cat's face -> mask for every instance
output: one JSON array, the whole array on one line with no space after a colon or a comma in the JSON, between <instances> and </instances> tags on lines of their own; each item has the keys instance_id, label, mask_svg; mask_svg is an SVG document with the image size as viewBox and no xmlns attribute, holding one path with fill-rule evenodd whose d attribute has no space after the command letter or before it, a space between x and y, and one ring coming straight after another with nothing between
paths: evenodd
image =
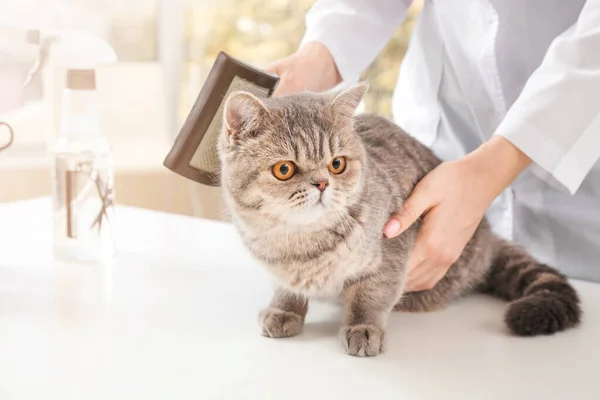
<instances>
[{"instance_id":1,"label":"cat's face","mask_svg":"<svg viewBox=\"0 0 600 400\"><path fill-rule=\"evenodd\" d=\"M366 89L366 85L358 85L336 96L304 93L285 97L260 100L246 93L235 93L228 98L224 113L224 130L220 143L220 153L222 161L222 182L235 205L246 212L255 213L297 225L308 225L341 217L352 203L356 201L361 190L365 155L361 141L352 128L351 117Z\"/></svg>"}]
</instances>

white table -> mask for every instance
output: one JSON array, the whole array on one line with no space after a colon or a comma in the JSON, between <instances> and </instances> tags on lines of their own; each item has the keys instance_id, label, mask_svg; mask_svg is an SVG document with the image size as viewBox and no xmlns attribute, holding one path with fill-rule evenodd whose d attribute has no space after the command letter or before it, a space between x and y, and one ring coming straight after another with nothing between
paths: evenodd
<instances>
[{"instance_id":1,"label":"white table","mask_svg":"<svg viewBox=\"0 0 600 400\"><path fill-rule=\"evenodd\" d=\"M269 299L270 290L263 271L252 262L230 225L124 207L118 209L120 255L112 269L75 267L52 263L50 256L50 202L46 198L0 206L0 400L25 399L333 399L600 399L600 285L576 282L584 301L585 316L582 328L551 337L527 339L508 336L502 322L504 303L480 295L461 300L447 310L428 314L393 314L390 320L388 352L378 357L363 359L344 355L337 341L337 330L341 314L336 306L312 303L304 333L296 338L277 340L260 337L256 315Z\"/></svg>"}]
</instances>

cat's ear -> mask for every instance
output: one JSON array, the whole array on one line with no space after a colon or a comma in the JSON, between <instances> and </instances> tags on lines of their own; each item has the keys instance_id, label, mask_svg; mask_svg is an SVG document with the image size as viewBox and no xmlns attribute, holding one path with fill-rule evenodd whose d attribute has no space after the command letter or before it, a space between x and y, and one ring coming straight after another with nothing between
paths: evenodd
<instances>
[{"instance_id":1,"label":"cat's ear","mask_svg":"<svg viewBox=\"0 0 600 400\"><path fill-rule=\"evenodd\" d=\"M230 94L226 100L223 113L223 121L225 129L225 133L233 144L246 136L254 133L264 118L268 116L269 112L261 100L255 96L247 92L239 91L235 91Z\"/></svg>"},{"instance_id":2,"label":"cat's ear","mask_svg":"<svg viewBox=\"0 0 600 400\"><path fill-rule=\"evenodd\" d=\"M369 86L366 82L361 82L350 87L342 91L334 97L330 104L331 109L334 117L341 117L344 119L350 119L354 114L365 94L368 90Z\"/></svg>"}]
</instances>

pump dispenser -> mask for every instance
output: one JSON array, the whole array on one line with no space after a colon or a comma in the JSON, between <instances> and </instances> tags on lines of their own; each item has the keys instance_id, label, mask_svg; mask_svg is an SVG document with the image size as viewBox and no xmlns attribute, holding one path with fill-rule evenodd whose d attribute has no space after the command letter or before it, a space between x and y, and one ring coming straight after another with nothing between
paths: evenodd
<instances>
[{"instance_id":1,"label":"pump dispenser","mask_svg":"<svg viewBox=\"0 0 600 400\"><path fill-rule=\"evenodd\" d=\"M55 32L46 43L51 43L48 51L39 53L48 57L49 64L65 69L67 86L63 89L59 137L52 149L53 251L55 258L63 261L81 263L100 263L113 257L115 251L113 226L114 217L113 156L107 139L101 132L96 89L96 68L100 65L116 61L115 53L106 42L94 36L79 32ZM29 75L34 76L38 70L34 68ZM44 59L35 64L44 65Z\"/></svg>"}]
</instances>

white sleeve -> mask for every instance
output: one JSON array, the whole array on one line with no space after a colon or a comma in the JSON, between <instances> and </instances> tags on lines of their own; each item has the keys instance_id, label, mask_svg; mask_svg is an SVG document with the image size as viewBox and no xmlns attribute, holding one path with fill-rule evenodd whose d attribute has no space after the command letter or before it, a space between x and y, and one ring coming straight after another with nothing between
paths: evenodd
<instances>
[{"instance_id":1,"label":"white sleeve","mask_svg":"<svg viewBox=\"0 0 600 400\"><path fill-rule=\"evenodd\" d=\"M306 31L300 46L308 42L319 42L326 46L331 53L342 79L346 83L353 83L357 81L360 75L371 63L383 49L399 25L405 18L412 0L318 0L306 14Z\"/></svg>"},{"instance_id":2,"label":"white sleeve","mask_svg":"<svg viewBox=\"0 0 600 400\"><path fill-rule=\"evenodd\" d=\"M495 134L505 137L532 159L532 172L564 191L574 195L586 176L600 156L600 0L587 0L575 24L553 41L538 69L532 74L521 93L497 129Z\"/></svg>"}]
</instances>

